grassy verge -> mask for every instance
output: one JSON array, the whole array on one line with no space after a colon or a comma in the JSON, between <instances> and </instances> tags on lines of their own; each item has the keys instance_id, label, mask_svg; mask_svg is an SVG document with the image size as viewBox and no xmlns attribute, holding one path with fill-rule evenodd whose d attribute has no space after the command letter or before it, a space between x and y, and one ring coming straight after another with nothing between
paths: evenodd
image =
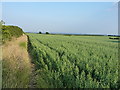
<instances>
[{"instance_id":1,"label":"grassy verge","mask_svg":"<svg viewBox=\"0 0 120 90\"><path fill-rule=\"evenodd\" d=\"M4 88L25 88L30 87L27 85L29 85L31 70L31 65L28 53L27 52L27 37L24 35L16 39L15 37L15 39L10 41L10 42L5 43L3 46L3 75L2 73L3 77L2 86Z\"/></svg>"}]
</instances>

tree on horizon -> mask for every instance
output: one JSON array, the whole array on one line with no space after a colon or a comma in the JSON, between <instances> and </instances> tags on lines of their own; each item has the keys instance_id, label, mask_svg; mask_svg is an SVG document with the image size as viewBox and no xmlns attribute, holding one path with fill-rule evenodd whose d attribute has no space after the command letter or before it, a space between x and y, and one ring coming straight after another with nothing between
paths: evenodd
<instances>
[{"instance_id":1,"label":"tree on horizon","mask_svg":"<svg viewBox=\"0 0 120 90\"><path fill-rule=\"evenodd\" d=\"M46 32L46 34L49 34L49 32Z\"/></svg>"},{"instance_id":2,"label":"tree on horizon","mask_svg":"<svg viewBox=\"0 0 120 90\"><path fill-rule=\"evenodd\" d=\"M0 24L4 25L2 24L4 24L6 23L2 20L1 19Z\"/></svg>"},{"instance_id":3,"label":"tree on horizon","mask_svg":"<svg viewBox=\"0 0 120 90\"><path fill-rule=\"evenodd\" d=\"M42 34L41 30L40 32L39 30L39 34Z\"/></svg>"}]
</instances>

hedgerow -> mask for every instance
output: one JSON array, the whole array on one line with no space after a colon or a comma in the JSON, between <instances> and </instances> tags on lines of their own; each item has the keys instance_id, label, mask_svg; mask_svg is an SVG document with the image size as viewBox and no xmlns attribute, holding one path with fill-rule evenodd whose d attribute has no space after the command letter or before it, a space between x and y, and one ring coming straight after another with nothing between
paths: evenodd
<instances>
[{"instance_id":1,"label":"hedgerow","mask_svg":"<svg viewBox=\"0 0 120 90\"><path fill-rule=\"evenodd\" d=\"M23 32L21 28L17 26L10 26L2 25L2 30L1 28L2 32L2 41L5 42L7 40L11 40L13 38L11 37L16 37L16 38L21 36L22 34L23 36Z\"/></svg>"}]
</instances>

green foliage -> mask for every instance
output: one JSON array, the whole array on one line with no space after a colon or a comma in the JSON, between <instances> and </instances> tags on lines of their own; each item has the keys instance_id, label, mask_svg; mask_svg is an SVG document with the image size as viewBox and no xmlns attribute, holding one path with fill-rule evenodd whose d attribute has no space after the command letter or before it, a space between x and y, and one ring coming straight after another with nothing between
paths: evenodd
<instances>
[{"instance_id":1,"label":"green foliage","mask_svg":"<svg viewBox=\"0 0 120 90\"><path fill-rule=\"evenodd\" d=\"M46 32L46 34L49 34L49 32Z\"/></svg>"},{"instance_id":2,"label":"green foliage","mask_svg":"<svg viewBox=\"0 0 120 90\"><path fill-rule=\"evenodd\" d=\"M20 47L26 48L27 46L26 42L22 42L18 45L20 45Z\"/></svg>"},{"instance_id":3,"label":"green foliage","mask_svg":"<svg viewBox=\"0 0 120 90\"><path fill-rule=\"evenodd\" d=\"M38 88L42 86L42 82L46 84L44 87L59 88L108 88L118 88L118 43L114 43L106 36L72 36L52 35L46 35L32 34L28 34L29 36L29 51L34 58L33 61L35 64L38 71L37 84Z\"/></svg>"},{"instance_id":4,"label":"green foliage","mask_svg":"<svg viewBox=\"0 0 120 90\"><path fill-rule=\"evenodd\" d=\"M40 34L42 34L41 30L39 33Z\"/></svg>"},{"instance_id":5,"label":"green foliage","mask_svg":"<svg viewBox=\"0 0 120 90\"><path fill-rule=\"evenodd\" d=\"M22 35L23 35L23 33L22 29L17 26L8 26L2 25L2 41L5 42L7 40L11 40L12 37L18 37Z\"/></svg>"},{"instance_id":6,"label":"green foliage","mask_svg":"<svg viewBox=\"0 0 120 90\"><path fill-rule=\"evenodd\" d=\"M5 23L2 19L0 22L1 25L5 24Z\"/></svg>"},{"instance_id":7,"label":"green foliage","mask_svg":"<svg viewBox=\"0 0 120 90\"><path fill-rule=\"evenodd\" d=\"M26 63L24 62L23 62L19 64L18 63L17 59L12 58L10 58L14 61L10 62L11 60L10 59L6 60L4 59L2 62L2 88L27 88L29 83L30 71L30 70ZM24 69L21 70L20 67L23 67L24 66ZM26 65L22 65L25 63ZM14 65L15 64L17 65Z\"/></svg>"}]
</instances>

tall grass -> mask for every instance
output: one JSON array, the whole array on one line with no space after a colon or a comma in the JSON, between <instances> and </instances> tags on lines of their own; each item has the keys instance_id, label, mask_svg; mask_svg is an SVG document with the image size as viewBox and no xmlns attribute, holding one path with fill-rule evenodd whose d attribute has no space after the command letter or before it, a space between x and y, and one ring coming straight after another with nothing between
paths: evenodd
<instances>
[{"instance_id":1,"label":"tall grass","mask_svg":"<svg viewBox=\"0 0 120 90\"><path fill-rule=\"evenodd\" d=\"M15 37L14 40L11 41L4 44L3 47L3 72L2 77L3 75L2 87L5 88L25 88L30 87L27 85L29 85L31 70L31 65L28 53L27 52L27 38L24 34L24 36L22 36L16 39ZM24 47L26 48L23 48Z\"/></svg>"}]
</instances>

